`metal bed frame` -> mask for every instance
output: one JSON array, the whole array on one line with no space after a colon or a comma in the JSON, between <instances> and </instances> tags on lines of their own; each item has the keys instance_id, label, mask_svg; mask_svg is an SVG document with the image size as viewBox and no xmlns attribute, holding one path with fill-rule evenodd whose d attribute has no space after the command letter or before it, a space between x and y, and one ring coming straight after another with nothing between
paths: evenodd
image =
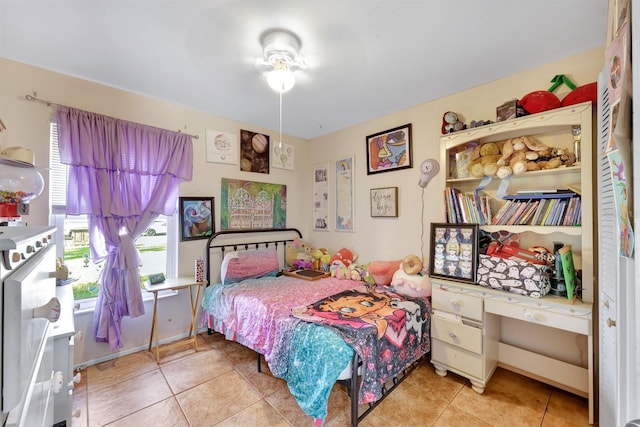
<instances>
[{"instance_id":1,"label":"metal bed frame","mask_svg":"<svg viewBox=\"0 0 640 427\"><path fill-rule=\"evenodd\" d=\"M271 240L242 243L225 243L217 244L214 240L230 236L238 236L250 234L257 235L261 233L288 233L302 238L302 233L297 228L242 230L224 230L215 233L207 240L205 258L205 274L208 286L212 283L210 266L211 260L211 252L214 248L219 250L223 259L224 253L227 249L235 251L253 248L257 249L261 246L268 247L272 244L277 248L280 244L284 245L283 265L286 265L286 247L288 243L292 243L295 238L278 238ZM405 380L411 371L417 367L428 354L415 361L399 374L383 385L381 398L374 402L367 404L367 408L359 415L358 408L359 382L357 381L359 368L362 363L355 350L351 362L351 374L349 379L337 381L346 387L351 403L350 408L351 426L355 427L397 387ZM257 371L261 373L261 354L257 352ZM208 327L208 334L211 335L214 331Z\"/></svg>"}]
</instances>

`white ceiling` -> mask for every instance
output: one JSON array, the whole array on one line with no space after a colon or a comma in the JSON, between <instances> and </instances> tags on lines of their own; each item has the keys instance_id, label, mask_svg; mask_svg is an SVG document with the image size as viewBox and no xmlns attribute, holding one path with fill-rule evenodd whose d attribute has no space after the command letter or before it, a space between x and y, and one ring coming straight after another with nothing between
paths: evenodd
<instances>
[{"instance_id":1,"label":"white ceiling","mask_svg":"<svg viewBox=\"0 0 640 427\"><path fill-rule=\"evenodd\" d=\"M605 44L607 0L173 0L0 0L0 56L117 88L173 102L217 115L277 131L279 124L279 96L269 89L256 61L262 54L260 35L269 28L285 28L299 35L308 69L296 71L297 84L283 99L283 133L309 139L407 108Z\"/></svg>"}]
</instances>

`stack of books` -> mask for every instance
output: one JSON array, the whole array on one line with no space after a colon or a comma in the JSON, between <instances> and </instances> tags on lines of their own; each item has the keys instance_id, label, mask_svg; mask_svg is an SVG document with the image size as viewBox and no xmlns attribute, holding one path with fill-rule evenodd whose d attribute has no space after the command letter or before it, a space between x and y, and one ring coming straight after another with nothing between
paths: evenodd
<instances>
[{"instance_id":1,"label":"stack of books","mask_svg":"<svg viewBox=\"0 0 640 427\"><path fill-rule=\"evenodd\" d=\"M492 217L492 213L490 199L488 195L479 192L469 193L463 193L458 189L451 187L446 187L444 192L445 200L445 206L447 217L447 222L453 224L472 224L489 225Z\"/></svg>"},{"instance_id":2,"label":"stack of books","mask_svg":"<svg viewBox=\"0 0 640 427\"><path fill-rule=\"evenodd\" d=\"M580 194L571 189L553 189L551 190L521 190L515 194L502 197L507 201L492 219L492 224L499 225L526 225L549 226L576 226L581 225L581 201Z\"/></svg>"}]
</instances>

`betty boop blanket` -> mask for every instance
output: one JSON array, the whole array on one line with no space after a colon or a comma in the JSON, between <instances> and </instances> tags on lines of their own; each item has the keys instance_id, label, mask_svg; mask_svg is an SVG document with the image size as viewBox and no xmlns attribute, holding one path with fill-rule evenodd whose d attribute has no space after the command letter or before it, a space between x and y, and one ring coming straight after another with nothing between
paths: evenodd
<instances>
[{"instance_id":1,"label":"betty boop blanket","mask_svg":"<svg viewBox=\"0 0 640 427\"><path fill-rule=\"evenodd\" d=\"M357 352L363 363L359 399L359 403L367 403L377 401L382 395L382 388L385 382L399 374L417 360L430 351L430 305L427 299L407 297L383 288L378 288L369 292L364 288L344 291L322 299L308 306L295 309L293 315L305 321L321 324L333 329Z\"/></svg>"}]
</instances>

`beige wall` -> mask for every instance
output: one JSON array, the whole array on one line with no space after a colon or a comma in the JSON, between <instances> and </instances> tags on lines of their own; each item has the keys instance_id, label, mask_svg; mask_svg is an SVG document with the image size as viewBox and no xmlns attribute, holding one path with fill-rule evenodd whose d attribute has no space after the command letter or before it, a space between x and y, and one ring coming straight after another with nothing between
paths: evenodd
<instances>
[{"instance_id":1,"label":"beige wall","mask_svg":"<svg viewBox=\"0 0 640 427\"><path fill-rule=\"evenodd\" d=\"M356 206L355 233L333 232L307 232L306 236L313 244L326 247L332 251L344 246L356 249L363 263L378 259L389 260L402 258L409 254L423 255L424 259L428 259L430 223L444 221L443 193L444 183L444 172L440 172L423 191L417 184L420 176L419 167L422 161L429 158L439 159L440 153L439 141L443 112L452 111L462 114L467 124L472 120L495 120L496 107L513 98L520 98L531 91L548 89L551 85L549 81L555 74L566 74L577 86L595 81L604 63L604 53L602 47L506 78L479 86L474 88L330 134L312 141L310 155L315 162L332 161L343 156L355 155L355 182ZM413 168L390 172L367 175L365 143L365 136L406 124L412 123L413 143ZM399 218L371 218L369 200L370 188L397 186L399 195ZM563 85L555 92L561 100L569 90ZM335 223L335 216L332 210L331 223L332 230ZM335 190L331 181L331 196ZM332 199L331 209L336 210Z\"/></svg>"},{"instance_id":2,"label":"beige wall","mask_svg":"<svg viewBox=\"0 0 640 427\"><path fill-rule=\"evenodd\" d=\"M287 184L287 222L292 226L299 226L304 223L309 208L299 196L309 192L310 184L299 178L306 175L304 171L308 161L308 144L302 140L283 135L283 140L295 147L295 171L270 168L270 174L241 172L238 165L207 163L205 157L205 129L215 129L239 134L240 128L269 134L274 142L279 136L277 131L271 131L198 111L178 105L150 98L6 60L0 58L0 116L8 129L0 134L0 147L19 145L32 149L35 153L37 168L48 168L49 120L53 109L43 104L25 100L25 95L37 92L38 97L60 104L153 126L199 135L199 139L193 139L194 151L194 166L193 181L181 184L180 196L215 196L216 229L219 229L220 211L220 181L222 177L283 184ZM204 252L204 241L199 240L180 243L178 273L184 275L193 274L193 261ZM44 171L46 186L42 195L31 202L30 214L23 219L33 225L46 225L49 221L48 173Z\"/></svg>"},{"instance_id":3,"label":"beige wall","mask_svg":"<svg viewBox=\"0 0 640 427\"><path fill-rule=\"evenodd\" d=\"M52 109L42 104L25 101L25 95L36 92L39 97L53 102L149 125L200 135L200 140L194 140L194 180L181 184L181 196L213 195L216 199L216 227L219 228L220 196L220 179L224 177L287 184L287 226L300 228L308 240L333 252L344 245L360 253L359 261L366 262L376 259L399 259L411 253L427 255L429 246L429 224L444 220L442 189L444 185L444 173L439 173L424 191L417 186L420 162L428 158L439 158L439 142L442 114L449 110L461 113L467 123L474 119L494 119L496 106L534 90L548 89L550 79L556 74L565 73L578 85L594 81L604 62L603 49L596 49L456 94L345 129L308 142L284 135L284 141L295 146L295 171L272 168L270 175L239 172L239 166L205 162L205 128L238 133L241 128L270 134L274 141L278 132L259 128L180 106L6 60L0 58L0 116L8 129L0 134L0 147L19 145L32 149L36 155L36 167L48 168L49 119ZM312 164L329 161L333 172L335 159L355 155L355 181L356 205L355 232L312 232ZM413 168L401 171L366 175L365 136L411 122L413 129ZM188 326L188 293L159 301L160 339L187 334ZM76 341L76 364L100 361L113 357L106 344L95 344L91 338L91 313L76 316L76 329L83 332L86 339ZM397 186L399 190L399 218L370 218L369 189L389 186ZM146 346L151 319L152 304L146 302L147 315L134 319L126 318L123 322L125 348L118 353L131 352ZM182 275L193 275L193 260L204 253L204 241L180 242L178 272ZM46 185L43 195L31 202L31 214L24 219L31 225L45 225L49 222L48 178L44 178ZM330 190L330 230L334 228L334 178ZM566 87L556 93L562 98L566 93Z\"/></svg>"}]
</instances>

